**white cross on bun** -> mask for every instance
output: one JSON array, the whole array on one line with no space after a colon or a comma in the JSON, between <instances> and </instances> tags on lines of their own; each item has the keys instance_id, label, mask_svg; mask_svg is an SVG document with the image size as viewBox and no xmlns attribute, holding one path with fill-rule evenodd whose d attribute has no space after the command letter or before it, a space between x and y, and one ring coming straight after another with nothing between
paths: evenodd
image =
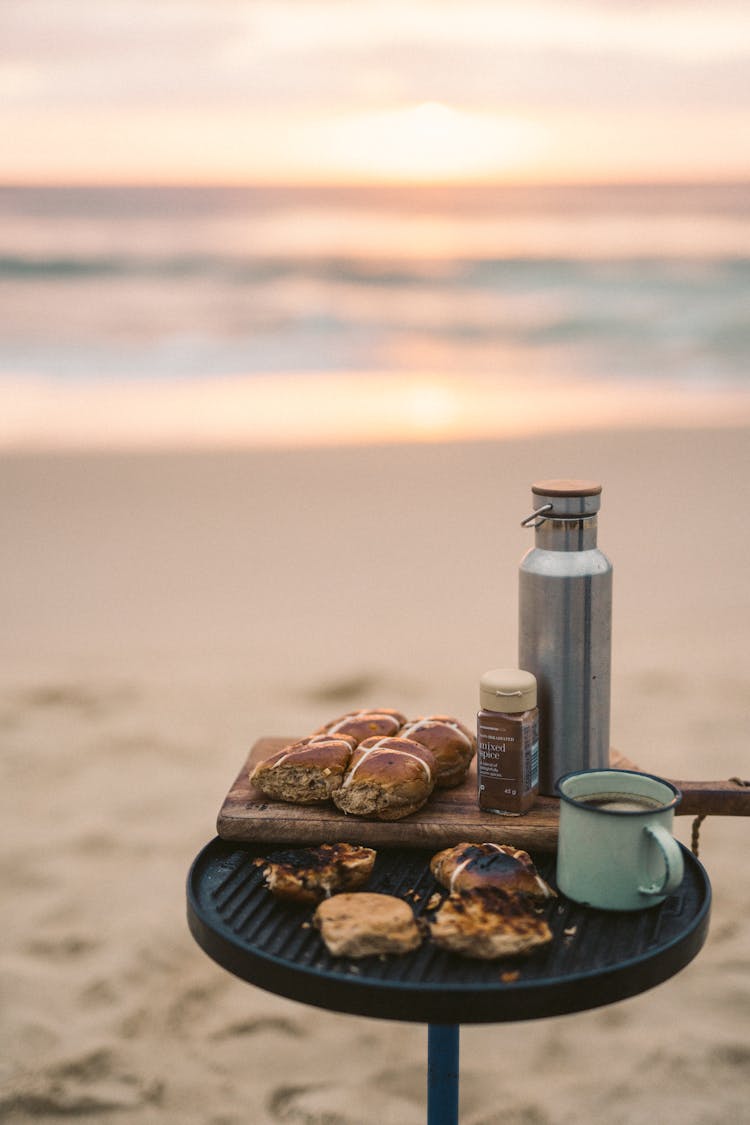
<instances>
[{"instance_id":1,"label":"white cross on bun","mask_svg":"<svg viewBox=\"0 0 750 1125\"><path fill-rule=\"evenodd\" d=\"M419 743L429 749L435 756L437 768L436 783L438 787L447 788L455 787L463 781L476 750L476 737L470 730L456 719L449 716L435 715L408 721L399 731L399 736L408 738Z\"/></svg>"},{"instance_id":2,"label":"white cross on bun","mask_svg":"<svg viewBox=\"0 0 750 1125\"><path fill-rule=\"evenodd\" d=\"M328 723L317 733L332 736L346 735L354 739L356 745L368 738L396 735L406 719L401 712L388 708L370 708L349 712Z\"/></svg>"},{"instance_id":3,"label":"white cross on bun","mask_svg":"<svg viewBox=\"0 0 750 1125\"><path fill-rule=\"evenodd\" d=\"M335 805L345 813L387 821L401 819L422 807L428 799L434 787L436 774L435 758L429 750L415 742L400 737L386 738L365 739L353 752L341 786L331 793Z\"/></svg>"},{"instance_id":4,"label":"white cross on bun","mask_svg":"<svg viewBox=\"0 0 750 1125\"><path fill-rule=\"evenodd\" d=\"M353 740L343 735L334 737L322 736L312 736L284 748L258 764L250 774L250 782L267 797L299 804L313 804L327 801L334 790L340 786L352 754Z\"/></svg>"},{"instance_id":5,"label":"white cross on bun","mask_svg":"<svg viewBox=\"0 0 750 1125\"><path fill-rule=\"evenodd\" d=\"M555 897L555 893L537 872L532 860L527 852L510 846L491 843L459 843L453 847L445 849L432 857L430 867L432 874L439 883L451 892L486 887L495 887L514 894L523 894L531 898L541 900Z\"/></svg>"}]
</instances>

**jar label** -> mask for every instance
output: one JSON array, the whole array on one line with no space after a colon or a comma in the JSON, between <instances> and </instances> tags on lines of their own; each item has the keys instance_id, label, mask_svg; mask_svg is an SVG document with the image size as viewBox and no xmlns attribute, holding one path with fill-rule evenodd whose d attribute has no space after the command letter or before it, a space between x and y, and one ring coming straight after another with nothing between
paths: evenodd
<instances>
[{"instance_id":1,"label":"jar label","mask_svg":"<svg viewBox=\"0 0 750 1125\"><path fill-rule=\"evenodd\" d=\"M496 811L521 812L530 806L529 796L538 788L539 749L537 712L528 712L515 716L483 711L478 715L477 740L478 800L480 808Z\"/></svg>"}]
</instances>

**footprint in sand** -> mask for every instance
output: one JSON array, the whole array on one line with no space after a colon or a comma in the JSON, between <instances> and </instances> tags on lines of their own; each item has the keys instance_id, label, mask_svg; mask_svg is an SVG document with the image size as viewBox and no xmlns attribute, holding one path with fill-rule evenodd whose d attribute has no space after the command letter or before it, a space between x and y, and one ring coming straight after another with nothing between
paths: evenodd
<instances>
[{"instance_id":1,"label":"footprint in sand","mask_svg":"<svg viewBox=\"0 0 750 1125\"><path fill-rule=\"evenodd\" d=\"M466 1125L552 1125L552 1119L542 1110L538 1107L533 1105L522 1105L515 1107L509 1106L500 1110L495 1110L466 1119ZM464 1121L463 1115L460 1120Z\"/></svg>"},{"instance_id":2,"label":"footprint in sand","mask_svg":"<svg viewBox=\"0 0 750 1125\"><path fill-rule=\"evenodd\" d=\"M170 1004L167 1014L167 1027L174 1032L182 1032L186 1027L199 1026L203 1025L206 1017L216 1000L220 991L220 986L215 983L205 985L194 985L182 991L175 1001Z\"/></svg>"},{"instance_id":3,"label":"footprint in sand","mask_svg":"<svg viewBox=\"0 0 750 1125\"><path fill-rule=\"evenodd\" d=\"M311 701L329 704L343 704L360 699L373 692L380 685L380 679L376 673L364 672L341 678L322 682L310 688L307 692L307 696Z\"/></svg>"},{"instance_id":4,"label":"footprint in sand","mask_svg":"<svg viewBox=\"0 0 750 1125\"><path fill-rule=\"evenodd\" d=\"M373 699L376 694L385 699L397 693L402 698L407 692L414 695L421 689L421 685L411 681L407 682L403 678L397 682L376 671L363 671L352 675L320 682L309 687L305 694L311 702L344 708L348 704L353 706L360 705L363 699Z\"/></svg>"},{"instance_id":5,"label":"footprint in sand","mask_svg":"<svg viewBox=\"0 0 750 1125\"><path fill-rule=\"evenodd\" d=\"M712 1058L720 1065L737 1070L746 1075L750 1072L750 1047L742 1042L724 1043L712 1051Z\"/></svg>"},{"instance_id":6,"label":"footprint in sand","mask_svg":"<svg viewBox=\"0 0 750 1125\"><path fill-rule=\"evenodd\" d=\"M282 1085L273 1091L267 1103L269 1115L275 1121L292 1125L308 1125L312 1122L324 1122L328 1125L380 1125L384 1122L397 1122L401 1125L424 1125L424 1100L420 1097L417 1102L378 1089L375 1080L368 1080L356 1087L336 1084Z\"/></svg>"},{"instance_id":7,"label":"footprint in sand","mask_svg":"<svg viewBox=\"0 0 750 1125\"><path fill-rule=\"evenodd\" d=\"M26 944L24 951L32 956L41 957L55 962L73 960L88 955L98 948L99 942L84 935L72 933L57 937L37 938Z\"/></svg>"},{"instance_id":8,"label":"footprint in sand","mask_svg":"<svg viewBox=\"0 0 750 1125\"><path fill-rule=\"evenodd\" d=\"M119 1001L119 993L112 979L108 977L101 977L90 981L85 984L80 993L80 999L83 1006L88 1009L111 1009Z\"/></svg>"},{"instance_id":9,"label":"footprint in sand","mask_svg":"<svg viewBox=\"0 0 750 1125\"><path fill-rule=\"evenodd\" d=\"M111 1111L132 1110L149 1104L156 1106L162 1101L163 1085L156 1080L150 1081L121 1069L111 1051L101 1049L85 1053L37 1073L19 1078L15 1083L9 1081L6 1091L0 1100L0 1120L15 1120L17 1115L25 1114L32 1117L85 1115L92 1121L95 1114Z\"/></svg>"},{"instance_id":10,"label":"footprint in sand","mask_svg":"<svg viewBox=\"0 0 750 1125\"><path fill-rule=\"evenodd\" d=\"M26 713L38 711L66 711L93 718L122 707L131 705L138 693L132 685L123 684L94 687L76 683L54 682L33 685L24 690L14 692L6 696L5 705L0 713L0 719L4 725L15 725Z\"/></svg>"},{"instance_id":11,"label":"footprint in sand","mask_svg":"<svg viewBox=\"0 0 750 1125\"><path fill-rule=\"evenodd\" d=\"M380 1125L384 1122L397 1122L401 1125L423 1125L426 1099L426 1074L423 1066L390 1069L368 1076L357 1084L336 1083L277 1086L266 1103L271 1120L292 1125L309 1125L313 1122L324 1122L328 1125ZM466 1125L550 1125L550 1120L540 1106L528 1103L512 1105L506 1104L499 1110L495 1104L496 1097L489 1098L480 1091L479 1076L469 1072L462 1083L460 1102L460 1121Z\"/></svg>"},{"instance_id":12,"label":"footprint in sand","mask_svg":"<svg viewBox=\"0 0 750 1125\"><path fill-rule=\"evenodd\" d=\"M326 1095L330 1093L330 1087L310 1085L308 1086L280 1086L273 1091L268 1102L268 1110L273 1120L280 1122L297 1122L301 1125L312 1120L325 1120L327 1125L353 1125L353 1119L324 1111L324 1116L314 1116L316 1112L313 1106L321 1100L326 1101Z\"/></svg>"},{"instance_id":13,"label":"footprint in sand","mask_svg":"<svg viewBox=\"0 0 750 1125\"><path fill-rule=\"evenodd\" d=\"M293 1038L301 1038L307 1034L302 1025L288 1019L280 1017L260 1017L253 1019L235 1022L225 1026L212 1033L211 1038L219 1040L229 1038L243 1036L250 1036L262 1033L273 1032Z\"/></svg>"}]
</instances>

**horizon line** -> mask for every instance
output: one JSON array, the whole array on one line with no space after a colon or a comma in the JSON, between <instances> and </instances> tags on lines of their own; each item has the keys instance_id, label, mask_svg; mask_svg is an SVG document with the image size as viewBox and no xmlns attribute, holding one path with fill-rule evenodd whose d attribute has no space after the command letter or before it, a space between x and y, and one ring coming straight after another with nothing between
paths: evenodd
<instances>
[{"instance_id":1,"label":"horizon line","mask_svg":"<svg viewBox=\"0 0 750 1125\"><path fill-rule=\"evenodd\" d=\"M528 189L642 187L750 187L750 176L749 172L741 176L645 178L511 179L419 180L273 180L166 180L162 179L146 180L87 180L83 179L7 180L0 178L0 190L51 189L144 189L184 189L195 190L218 189L309 190L385 190L389 191L418 190L448 191L456 189Z\"/></svg>"}]
</instances>

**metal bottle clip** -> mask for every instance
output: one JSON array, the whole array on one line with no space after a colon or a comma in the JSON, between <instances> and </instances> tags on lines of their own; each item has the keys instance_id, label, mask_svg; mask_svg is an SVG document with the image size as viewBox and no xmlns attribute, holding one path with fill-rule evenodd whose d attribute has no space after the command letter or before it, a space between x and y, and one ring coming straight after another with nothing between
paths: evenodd
<instances>
[{"instance_id":1,"label":"metal bottle clip","mask_svg":"<svg viewBox=\"0 0 750 1125\"><path fill-rule=\"evenodd\" d=\"M550 511L553 507L553 503L546 503L535 510L521 522L521 527L527 527L531 526L535 528L540 526L544 521L545 517L543 513Z\"/></svg>"}]
</instances>

